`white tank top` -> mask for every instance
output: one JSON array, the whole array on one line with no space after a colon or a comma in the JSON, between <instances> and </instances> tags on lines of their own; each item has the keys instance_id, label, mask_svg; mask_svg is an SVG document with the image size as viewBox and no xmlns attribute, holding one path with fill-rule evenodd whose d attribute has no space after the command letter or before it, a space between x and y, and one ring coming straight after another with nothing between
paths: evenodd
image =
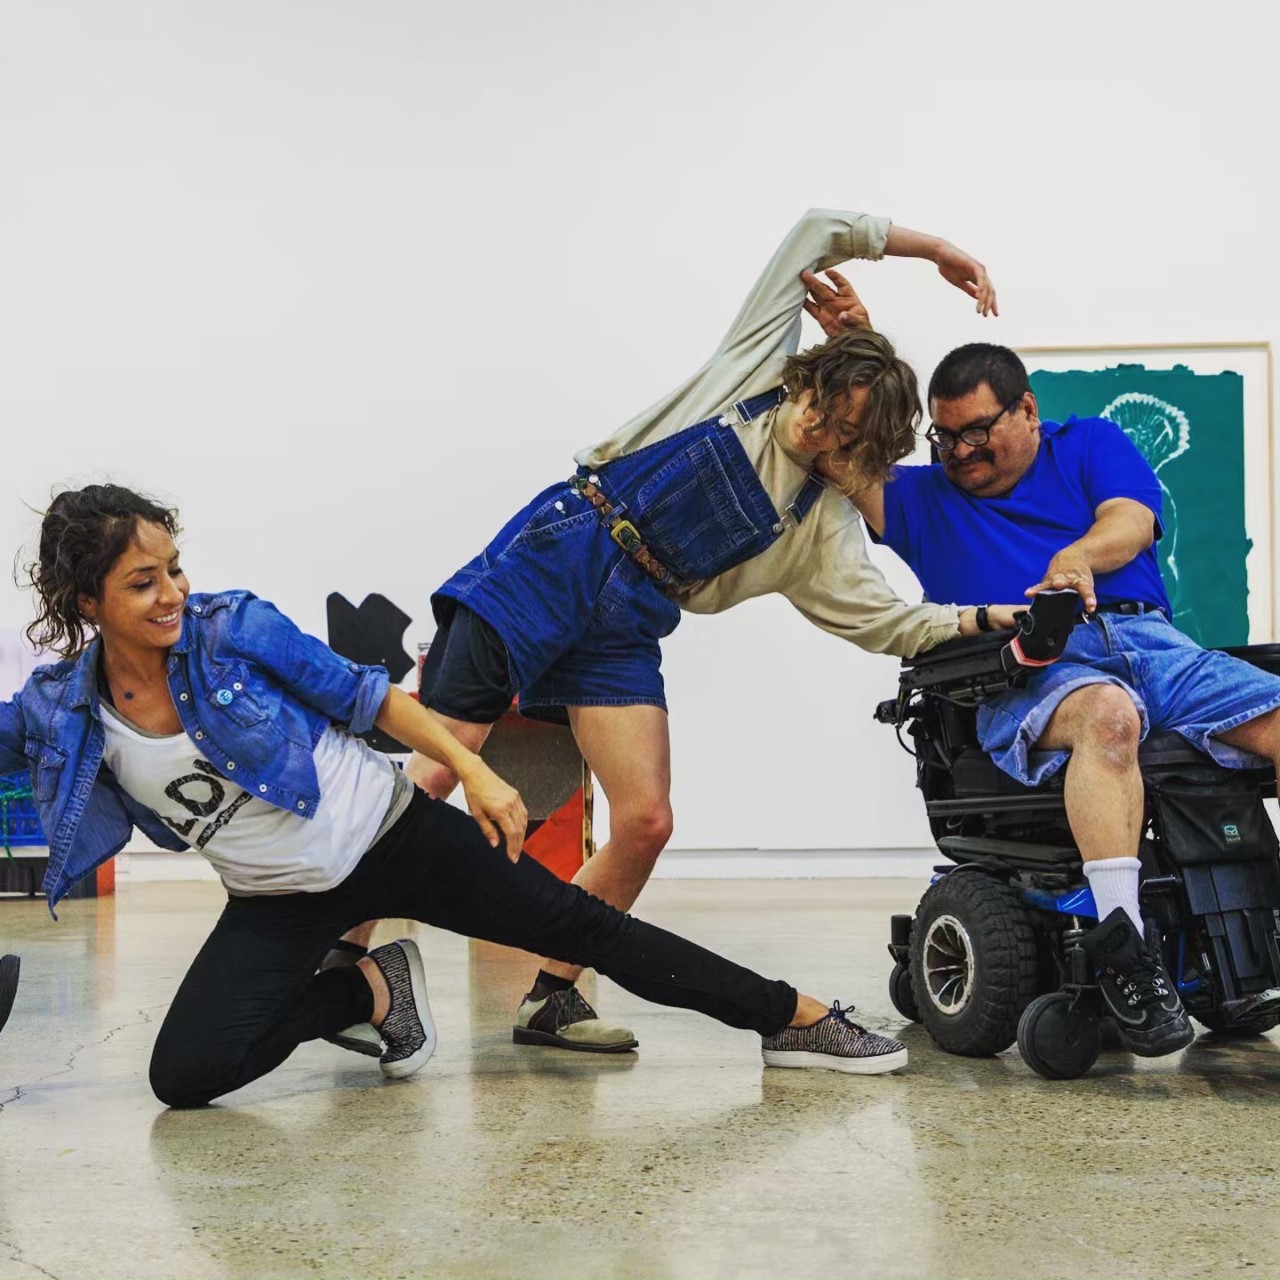
<instances>
[{"instance_id":1,"label":"white tank top","mask_svg":"<svg viewBox=\"0 0 1280 1280\"><path fill-rule=\"evenodd\" d=\"M272 806L219 773L186 734L156 736L137 729L104 700L101 704L106 741L104 760L127 795L150 809L213 865L229 893L244 895L326 891L342 882L386 827L406 808L412 791L391 761L357 738L330 725L313 752L321 799L311 820Z\"/></svg>"}]
</instances>

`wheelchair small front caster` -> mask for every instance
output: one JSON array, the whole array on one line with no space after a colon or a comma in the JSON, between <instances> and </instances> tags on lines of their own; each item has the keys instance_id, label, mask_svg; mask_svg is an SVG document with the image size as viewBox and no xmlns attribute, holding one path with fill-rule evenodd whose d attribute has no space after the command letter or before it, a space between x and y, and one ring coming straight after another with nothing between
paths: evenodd
<instances>
[{"instance_id":1,"label":"wheelchair small front caster","mask_svg":"<svg viewBox=\"0 0 1280 1280\"><path fill-rule=\"evenodd\" d=\"M910 968L908 964L899 961L894 964L889 981L889 994L892 1005L899 1014L910 1021L917 1023L921 1021L921 1015L917 1005L912 984Z\"/></svg>"},{"instance_id":2,"label":"wheelchair small front caster","mask_svg":"<svg viewBox=\"0 0 1280 1280\"><path fill-rule=\"evenodd\" d=\"M1086 1073L1097 1059L1101 1048L1101 1032L1099 1015L1093 1004L1077 992L1059 991L1039 996L1028 1005L1019 1021L1017 1039L1019 1051L1026 1064L1043 1077L1050 1079L1074 1079Z\"/></svg>"}]
</instances>

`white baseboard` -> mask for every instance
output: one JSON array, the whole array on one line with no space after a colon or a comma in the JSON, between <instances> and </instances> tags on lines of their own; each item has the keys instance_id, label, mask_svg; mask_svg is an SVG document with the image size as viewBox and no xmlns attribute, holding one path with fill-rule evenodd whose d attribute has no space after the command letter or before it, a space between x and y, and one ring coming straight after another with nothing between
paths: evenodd
<instances>
[{"instance_id":1,"label":"white baseboard","mask_svg":"<svg viewBox=\"0 0 1280 1280\"><path fill-rule=\"evenodd\" d=\"M885 849L758 850L667 849L659 859L653 872L654 879L776 879L905 877L928 880L934 866L945 861L937 848Z\"/></svg>"},{"instance_id":2,"label":"white baseboard","mask_svg":"<svg viewBox=\"0 0 1280 1280\"><path fill-rule=\"evenodd\" d=\"M914 849L800 850L666 849L654 870L654 879L778 879L903 877L927 880L935 865L945 860L935 849ZM217 880L210 864L201 856L156 850L128 850L117 856L117 876L132 882Z\"/></svg>"},{"instance_id":3,"label":"white baseboard","mask_svg":"<svg viewBox=\"0 0 1280 1280\"><path fill-rule=\"evenodd\" d=\"M218 877L211 864L199 855L158 850L126 850L116 856L116 877L130 882L153 881L217 881Z\"/></svg>"}]
</instances>

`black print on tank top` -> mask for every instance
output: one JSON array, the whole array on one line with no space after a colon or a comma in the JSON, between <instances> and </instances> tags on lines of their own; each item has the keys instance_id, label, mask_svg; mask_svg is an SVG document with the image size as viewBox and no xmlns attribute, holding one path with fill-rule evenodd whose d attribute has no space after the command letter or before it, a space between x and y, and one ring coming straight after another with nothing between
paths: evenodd
<instances>
[{"instance_id":1,"label":"black print on tank top","mask_svg":"<svg viewBox=\"0 0 1280 1280\"><path fill-rule=\"evenodd\" d=\"M187 841L198 820L218 811L226 797L225 778L208 762L197 759L194 766L198 772L185 775L170 782L165 788L165 795L194 815L190 820L178 821L165 817L164 821ZM194 848L203 849L207 844L251 798L247 792L242 792L204 828L194 842Z\"/></svg>"}]
</instances>

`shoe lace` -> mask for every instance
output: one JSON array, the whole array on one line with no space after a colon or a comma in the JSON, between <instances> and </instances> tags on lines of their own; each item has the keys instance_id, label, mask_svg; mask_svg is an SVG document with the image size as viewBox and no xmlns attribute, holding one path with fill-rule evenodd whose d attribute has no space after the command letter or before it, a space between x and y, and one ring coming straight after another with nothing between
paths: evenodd
<instances>
[{"instance_id":1,"label":"shoe lace","mask_svg":"<svg viewBox=\"0 0 1280 1280\"><path fill-rule=\"evenodd\" d=\"M1151 955L1145 955L1133 968L1116 975L1116 984L1130 1006L1135 1007L1161 1001L1170 995L1168 981L1158 960Z\"/></svg>"},{"instance_id":2,"label":"shoe lace","mask_svg":"<svg viewBox=\"0 0 1280 1280\"><path fill-rule=\"evenodd\" d=\"M595 1016L594 1011L575 986L565 991L554 993L552 998L555 1006L554 1023L554 1030L558 1032L575 1023Z\"/></svg>"},{"instance_id":3,"label":"shoe lace","mask_svg":"<svg viewBox=\"0 0 1280 1280\"><path fill-rule=\"evenodd\" d=\"M834 1000L831 1006L829 1016L843 1023L859 1035L866 1035L867 1031L865 1027L851 1020L848 1015L855 1012L856 1006L852 1004L842 1007L838 1000Z\"/></svg>"}]
</instances>

